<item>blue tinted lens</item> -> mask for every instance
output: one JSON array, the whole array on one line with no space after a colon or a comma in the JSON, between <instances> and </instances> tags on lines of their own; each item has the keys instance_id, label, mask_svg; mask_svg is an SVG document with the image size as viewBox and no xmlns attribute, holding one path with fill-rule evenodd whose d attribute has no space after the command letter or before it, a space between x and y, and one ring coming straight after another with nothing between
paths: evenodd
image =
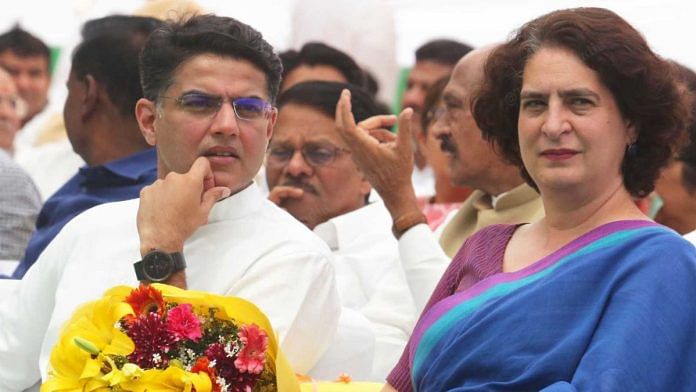
<instances>
[{"instance_id":1,"label":"blue tinted lens","mask_svg":"<svg viewBox=\"0 0 696 392\"><path fill-rule=\"evenodd\" d=\"M199 111L216 110L219 106L222 100L218 97L197 93L189 93L181 96L179 100L180 105L186 109L190 110Z\"/></svg>"},{"instance_id":2,"label":"blue tinted lens","mask_svg":"<svg viewBox=\"0 0 696 392\"><path fill-rule=\"evenodd\" d=\"M257 119L264 116L270 104L261 99L255 98L238 98L233 101L234 108L237 116L243 119Z\"/></svg>"}]
</instances>

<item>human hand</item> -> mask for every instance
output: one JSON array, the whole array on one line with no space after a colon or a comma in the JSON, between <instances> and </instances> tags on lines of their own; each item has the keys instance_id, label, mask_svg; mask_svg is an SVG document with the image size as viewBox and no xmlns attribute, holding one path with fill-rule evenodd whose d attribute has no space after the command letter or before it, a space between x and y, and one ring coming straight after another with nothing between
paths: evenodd
<instances>
[{"instance_id":1,"label":"human hand","mask_svg":"<svg viewBox=\"0 0 696 392\"><path fill-rule=\"evenodd\" d=\"M283 202L287 199L301 198L304 193L303 189L290 186L279 185L271 189L269 194L268 199L278 206L282 206Z\"/></svg>"},{"instance_id":2,"label":"human hand","mask_svg":"<svg viewBox=\"0 0 696 392\"><path fill-rule=\"evenodd\" d=\"M394 219L413 212L418 211L415 194L411 180L414 159L411 138L411 121L413 114L413 110L409 108L402 111L398 117L399 131L395 137L387 128L397 123L397 117L393 115L380 115L371 117L356 124L351 109L350 90L343 90L336 109L336 123L339 133L351 150L353 158L368 180L380 195Z\"/></svg>"},{"instance_id":3,"label":"human hand","mask_svg":"<svg viewBox=\"0 0 696 392\"><path fill-rule=\"evenodd\" d=\"M226 187L215 187L213 174L208 160L200 156L193 164L188 172L183 174L171 172L163 179L159 179L149 186L144 187L140 193L140 203L137 216L137 226L140 239L140 249L143 256L153 249L157 249L167 252L182 252L185 240L191 236L199 226L207 223L210 210L216 202L230 195L230 189Z\"/></svg>"}]
</instances>

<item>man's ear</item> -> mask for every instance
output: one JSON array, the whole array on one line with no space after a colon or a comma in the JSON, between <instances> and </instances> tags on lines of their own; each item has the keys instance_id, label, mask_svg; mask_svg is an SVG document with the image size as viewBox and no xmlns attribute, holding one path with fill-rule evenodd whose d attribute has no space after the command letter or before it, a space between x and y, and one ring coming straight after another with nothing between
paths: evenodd
<instances>
[{"instance_id":1,"label":"man's ear","mask_svg":"<svg viewBox=\"0 0 696 392\"><path fill-rule=\"evenodd\" d=\"M81 117L84 119L90 116L95 110L97 106L99 98L99 86L95 78L91 74L87 74L82 82L85 86L85 93L83 97L81 112Z\"/></svg>"},{"instance_id":2,"label":"man's ear","mask_svg":"<svg viewBox=\"0 0 696 392\"><path fill-rule=\"evenodd\" d=\"M156 135L154 123L156 119L157 113L156 103L145 98L142 98L137 101L135 109L135 116L143 136L149 145L154 146L156 145Z\"/></svg>"}]
</instances>

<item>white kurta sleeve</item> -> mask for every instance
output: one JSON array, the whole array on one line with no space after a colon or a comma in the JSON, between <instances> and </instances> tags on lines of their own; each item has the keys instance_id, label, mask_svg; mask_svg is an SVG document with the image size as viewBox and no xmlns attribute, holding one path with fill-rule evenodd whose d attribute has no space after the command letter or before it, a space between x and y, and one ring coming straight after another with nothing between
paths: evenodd
<instances>
[{"instance_id":1,"label":"white kurta sleeve","mask_svg":"<svg viewBox=\"0 0 696 392\"><path fill-rule=\"evenodd\" d=\"M71 242L64 229L49 245L20 282L12 295L1 300L0 305L0 391L7 392L20 391L30 387L40 379L39 359L42 345L54 308L56 288L61 277L65 261L68 256Z\"/></svg>"},{"instance_id":2,"label":"white kurta sleeve","mask_svg":"<svg viewBox=\"0 0 696 392\"><path fill-rule=\"evenodd\" d=\"M256 304L268 317L279 336L281 347L296 372L307 373L321 357L335 333L341 311L340 301L336 287L334 271L327 253L303 252L269 255L254 263L244 275L229 291L230 295L242 297Z\"/></svg>"},{"instance_id":3,"label":"white kurta sleeve","mask_svg":"<svg viewBox=\"0 0 696 392\"><path fill-rule=\"evenodd\" d=\"M424 307L449 264L450 260L439 244L435 236L430 230L426 224L419 224L406 231L399 240L399 254L416 307L417 314L421 313Z\"/></svg>"}]
</instances>

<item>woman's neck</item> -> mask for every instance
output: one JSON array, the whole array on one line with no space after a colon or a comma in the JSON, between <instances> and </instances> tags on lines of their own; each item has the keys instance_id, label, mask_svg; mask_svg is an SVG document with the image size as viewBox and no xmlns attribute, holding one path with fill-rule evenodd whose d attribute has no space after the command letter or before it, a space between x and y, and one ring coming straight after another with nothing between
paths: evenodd
<instances>
[{"instance_id":1,"label":"woman's neck","mask_svg":"<svg viewBox=\"0 0 696 392\"><path fill-rule=\"evenodd\" d=\"M619 182L598 195L592 195L589 190L568 189L560 190L540 190L545 208L545 218L540 222L545 232L546 241L545 248L550 249L555 249L576 238L589 230L613 221L633 219L648 219L635 204L623 184Z\"/></svg>"}]
</instances>

